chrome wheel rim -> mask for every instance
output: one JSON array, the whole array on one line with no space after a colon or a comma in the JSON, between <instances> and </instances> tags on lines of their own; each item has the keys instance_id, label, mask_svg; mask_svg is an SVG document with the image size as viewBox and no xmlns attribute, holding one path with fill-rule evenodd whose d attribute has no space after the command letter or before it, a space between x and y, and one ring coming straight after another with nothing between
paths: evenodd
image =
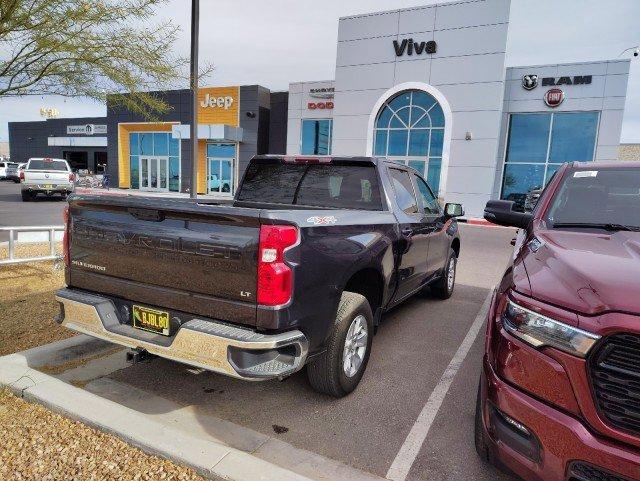
<instances>
[{"instance_id":1,"label":"chrome wheel rim","mask_svg":"<svg viewBox=\"0 0 640 481\"><path fill-rule=\"evenodd\" d=\"M455 276L455 259L452 257L449 262L447 276L447 285L448 291L452 291L454 286Z\"/></svg>"},{"instance_id":2,"label":"chrome wheel rim","mask_svg":"<svg viewBox=\"0 0 640 481\"><path fill-rule=\"evenodd\" d=\"M348 330L345 341L343 353L343 370L347 377L353 377L358 373L363 362L367 347L368 334L368 330L366 318L362 315L358 315L353 320Z\"/></svg>"}]
</instances>

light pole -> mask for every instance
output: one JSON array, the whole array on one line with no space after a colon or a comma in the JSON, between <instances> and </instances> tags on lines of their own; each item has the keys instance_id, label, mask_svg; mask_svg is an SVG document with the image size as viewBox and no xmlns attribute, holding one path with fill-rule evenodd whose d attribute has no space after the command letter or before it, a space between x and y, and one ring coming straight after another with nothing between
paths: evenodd
<instances>
[{"instance_id":1,"label":"light pole","mask_svg":"<svg viewBox=\"0 0 640 481\"><path fill-rule=\"evenodd\" d=\"M190 86L192 93L192 116L190 130L191 152L192 165L190 189L190 198L197 199L197 178L198 156L198 142L197 133L198 111L198 50L199 28L199 0L192 0L191 31L191 47L190 70Z\"/></svg>"}]
</instances>

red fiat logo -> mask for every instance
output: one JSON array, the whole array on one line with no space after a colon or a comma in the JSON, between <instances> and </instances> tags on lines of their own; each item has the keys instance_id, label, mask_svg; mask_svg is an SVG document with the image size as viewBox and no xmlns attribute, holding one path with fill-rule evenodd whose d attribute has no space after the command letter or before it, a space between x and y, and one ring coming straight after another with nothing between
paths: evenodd
<instances>
[{"instance_id":1,"label":"red fiat logo","mask_svg":"<svg viewBox=\"0 0 640 481\"><path fill-rule=\"evenodd\" d=\"M563 102L564 98L564 92L560 89L554 88L547 91L544 96L544 100L546 105L550 107L557 107Z\"/></svg>"}]
</instances>

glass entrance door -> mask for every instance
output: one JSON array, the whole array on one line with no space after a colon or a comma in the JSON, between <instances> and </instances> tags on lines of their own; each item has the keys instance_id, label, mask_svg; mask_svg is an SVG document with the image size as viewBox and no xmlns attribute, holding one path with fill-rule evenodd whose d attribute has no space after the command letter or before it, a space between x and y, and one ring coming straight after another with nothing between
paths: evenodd
<instances>
[{"instance_id":1,"label":"glass entrance door","mask_svg":"<svg viewBox=\"0 0 640 481\"><path fill-rule=\"evenodd\" d=\"M140 177L139 184L141 190L152 191L168 191L168 157L140 157Z\"/></svg>"},{"instance_id":2,"label":"glass entrance door","mask_svg":"<svg viewBox=\"0 0 640 481\"><path fill-rule=\"evenodd\" d=\"M236 144L211 143L207 145L207 193L212 194L222 194L233 195L236 153Z\"/></svg>"}]
</instances>

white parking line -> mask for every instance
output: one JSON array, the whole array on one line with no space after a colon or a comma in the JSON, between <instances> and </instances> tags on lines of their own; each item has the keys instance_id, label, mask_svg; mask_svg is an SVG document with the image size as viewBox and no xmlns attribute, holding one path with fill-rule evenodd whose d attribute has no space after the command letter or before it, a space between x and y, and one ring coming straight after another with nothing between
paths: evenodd
<instances>
[{"instance_id":1,"label":"white parking line","mask_svg":"<svg viewBox=\"0 0 640 481\"><path fill-rule=\"evenodd\" d=\"M427 436L431 426L443 402L457 372L465 359L479 332L484 323L493 292L492 290L488 295L464 339L432 392L390 467L386 475L387 479L394 481L404 481L408 475L411 468Z\"/></svg>"}]
</instances>

